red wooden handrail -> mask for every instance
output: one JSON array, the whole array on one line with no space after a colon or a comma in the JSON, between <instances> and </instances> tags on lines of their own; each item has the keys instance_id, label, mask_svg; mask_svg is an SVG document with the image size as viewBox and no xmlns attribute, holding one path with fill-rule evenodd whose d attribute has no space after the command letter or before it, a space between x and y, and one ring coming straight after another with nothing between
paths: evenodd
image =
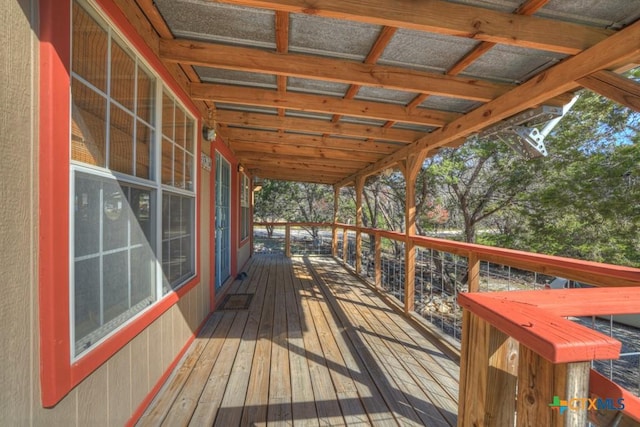
<instances>
[{"instance_id":1,"label":"red wooden handrail","mask_svg":"<svg viewBox=\"0 0 640 427\"><path fill-rule=\"evenodd\" d=\"M560 363L606 359L618 359L620 351L620 342L595 331L565 319L564 316L574 316L616 314L636 314L640 309L640 288L626 288L621 292L608 288L574 289L551 291L519 291L458 294L458 304L484 319L494 326L553 363Z\"/></svg>"}]
</instances>

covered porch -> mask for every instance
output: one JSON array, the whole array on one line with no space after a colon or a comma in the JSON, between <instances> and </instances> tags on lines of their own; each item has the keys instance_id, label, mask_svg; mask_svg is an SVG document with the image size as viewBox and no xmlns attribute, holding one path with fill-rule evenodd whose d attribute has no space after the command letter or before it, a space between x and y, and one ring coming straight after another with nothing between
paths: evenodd
<instances>
[{"instance_id":1,"label":"covered porch","mask_svg":"<svg viewBox=\"0 0 640 427\"><path fill-rule=\"evenodd\" d=\"M452 426L457 424L459 359L433 340L414 322L401 315L381 299L377 293L332 258L271 255L255 255L246 269L247 278L233 282L227 303L212 316L173 375L139 421L139 425L264 425L271 422L301 425L410 425ZM234 306L232 299L244 294L253 295L247 308Z\"/></svg>"}]
</instances>

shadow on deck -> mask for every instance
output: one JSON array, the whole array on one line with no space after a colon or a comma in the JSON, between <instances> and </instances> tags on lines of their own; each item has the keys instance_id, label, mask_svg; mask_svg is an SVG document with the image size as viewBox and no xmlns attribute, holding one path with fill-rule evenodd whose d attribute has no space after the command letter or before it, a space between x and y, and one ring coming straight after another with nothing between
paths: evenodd
<instances>
[{"instance_id":1,"label":"shadow on deck","mask_svg":"<svg viewBox=\"0 0 640 427\"><path fill-rule=\"evenodd\" d=\"M248 278L234 283L230 292L255 294L247 310L219 310L213 314L184 358L139 421L139 425L187 425L248 426L274 422L301 425L409 425L456 426L459 366L443 353L408 321L390 308L371 290L331 258L286 258L279 256L259 255L253 257L247 268Z\"/></svg>"}]
</instances>

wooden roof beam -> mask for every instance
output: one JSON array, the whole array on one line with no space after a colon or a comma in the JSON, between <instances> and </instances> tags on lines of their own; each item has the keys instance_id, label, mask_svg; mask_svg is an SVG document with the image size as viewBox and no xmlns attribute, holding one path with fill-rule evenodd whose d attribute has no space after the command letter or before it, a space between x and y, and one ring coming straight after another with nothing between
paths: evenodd
<instances>
[{"instance_id":1,"label":"wooden roof beam","mask_svg":"<svg viewBox=\"0 0 640 427\"><path fill-rule=\"evenodd\" d=\"M236 128L229 128L225 134L230 140L248 142L250 143L259 142L275 144L335 149L347 152L354 152L355 156L359 152L383 154L389 154L402 147L394 144L378 143L372 141L368 141L352 139L324 137L320 135L308 135L267 131L252 130Z\"/></svg>"},{"instance_id":2,"label":"wooden roof beam","mask_svg":"<svg viewBox=\"0 0 640 427\"><path fill-rule=\"evenodd\" d=\"M600 71L580 79L578 81L582 86L636 111L640 111L640 83L615 73L608 71Z\"/></svg>"},{"instance_id":3,"label":"wooden roof beam","mask_svg":"<svg viewBox=\"0 0 640 427\"><path fill-rule=\"evenodd\" d=\"M268 74L272 74L375 87L411 92L427 93L433 95L458 98L484 102L494 99L510 90L514 85L471 79L396 67L362 63L352 61L300 54L281 54L258 49L181 39L159 41L160 56L163 60L176 63Z\"/></svg>"},{"instance_id":4,"label":"wooden roof beam","mask_svg":"<svg viewBox=\"0 0 640 427\"><path fill-rule=\"evenodd\" d=\"M438 148L460 138L465 137L486 127L543 102L548 99L563 93L575 87L576 81L601 70L626 62L633 61L640 53L640 20L583 52L560 63L536 76L504 95L474 110L444 127L426 135L412 144L408 145L389 156L362 170L358 175L369 175L392 165L414 153L426 149ZM355 177L351 176L341 182L347 183L353 182Z\"/></svg>"},{"instance_id":5,"label":"wooden roof beam","mask_svg":"<svg viewBox=\"0 0 640 427\"><path fill-rule=\"evenodd\" d=\"M270 153L282 156L296 156L317 157L327 159L343 160L347 161L352 159L356 154L352 152L331 148L325 148L299 145L289 144L277 144L266 142L257 142L239 141L229 138L229 145L232 150L237 151L242 151L255 150L267 153ZM357 157L364 161L374 162L386 156L382 153L358 152Z\"/></svg>"},{"instance_id":6,"label":"wooden roof beam","mask_svg":"<svg viewBox=\"0 0 640 427\"><path fill-rule=\"evenodd\" d=\"M371 24L431 32L523 47L532 48L573 55L601 41L614 31L537 17L517 15L466 5L435 0L420 2L405 0L369 0L365 8L358 2L352 2L341 0L318 0L311 2L307 0L217 0L218 2L333 18L344 19Z\"/></svg>"},{"instance_id":7,"label":"wooden roof beam","mask_svg":"<svg viewBox=\"0 0 640 427\"><path fill-rule=\"evenodd\" d=\"M370 125L341 122L335 123L321 120L287 116L288 117L279 117L275 115L218 109L216 117L218 122L233 126L237 126L276 129L284 129L296 131L316 132L322 134L337 135L367 138L378 140L408 143L412 142L424 135L424 133L410 130L391 128L384 128Z\"/></svg>"},{"instance_id":8,"label":"wooden roof beam","mask_svg":"<svg viewBox=\"0 0 640 427\"><path fill-rule=\"evenodd\" d=\"M347 100L330 96L312 95L288 92L284 94L271 90L205 83L193 83L191 87L191 98L198 100L205 100L235 104L277 108L282 108L330 114L340 114L349 116L401 122L440 127L461 116L461 114L427 109L420 109L410 112L406 110L404 106L375 102L355 100Z\"/></svg>"},{"instance_id":9,"label":"wooden roof beam","mask_svg":"<svg viewBox=\"0 0 640 427\"><path fill-rule=\"evenodd\" d=\"M235 150L236 157L239 159L255 159L262 162L276 164L279 162L293 162L308 165L311 171L314 165L329 166L348 169L352 168L361 169L373 163L360 159L355 156L350 160L330 159L314 156L308 156L298 153L284 157L282 155L250 149L244 150Z\"/></svg>"}]
</instances>

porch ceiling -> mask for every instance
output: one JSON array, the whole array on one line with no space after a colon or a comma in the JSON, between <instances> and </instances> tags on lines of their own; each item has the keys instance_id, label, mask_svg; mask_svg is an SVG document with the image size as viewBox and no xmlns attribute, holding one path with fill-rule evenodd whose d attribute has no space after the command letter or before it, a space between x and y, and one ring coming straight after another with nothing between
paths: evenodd
<instances>
[{"instance_id":1,"label":"porch ceiling","mask_svg":"<svg viewBox=\"0 0 640 427\"><path fill-rule=\"evenodd\" d=\"M563 105L583 85L636 109L640 108L638 85L616 74L639 65L640 55L640 2L636 0L470 0L446 1L375 0L358 2L339 0L115 0L201 109L202 113L249 171L260 177L343 185L351 184L356 176L374 174L421 150L431 155L443 146L459 146L466 137L494 123L541 104Z\"/></svg>"}]
</instances>

